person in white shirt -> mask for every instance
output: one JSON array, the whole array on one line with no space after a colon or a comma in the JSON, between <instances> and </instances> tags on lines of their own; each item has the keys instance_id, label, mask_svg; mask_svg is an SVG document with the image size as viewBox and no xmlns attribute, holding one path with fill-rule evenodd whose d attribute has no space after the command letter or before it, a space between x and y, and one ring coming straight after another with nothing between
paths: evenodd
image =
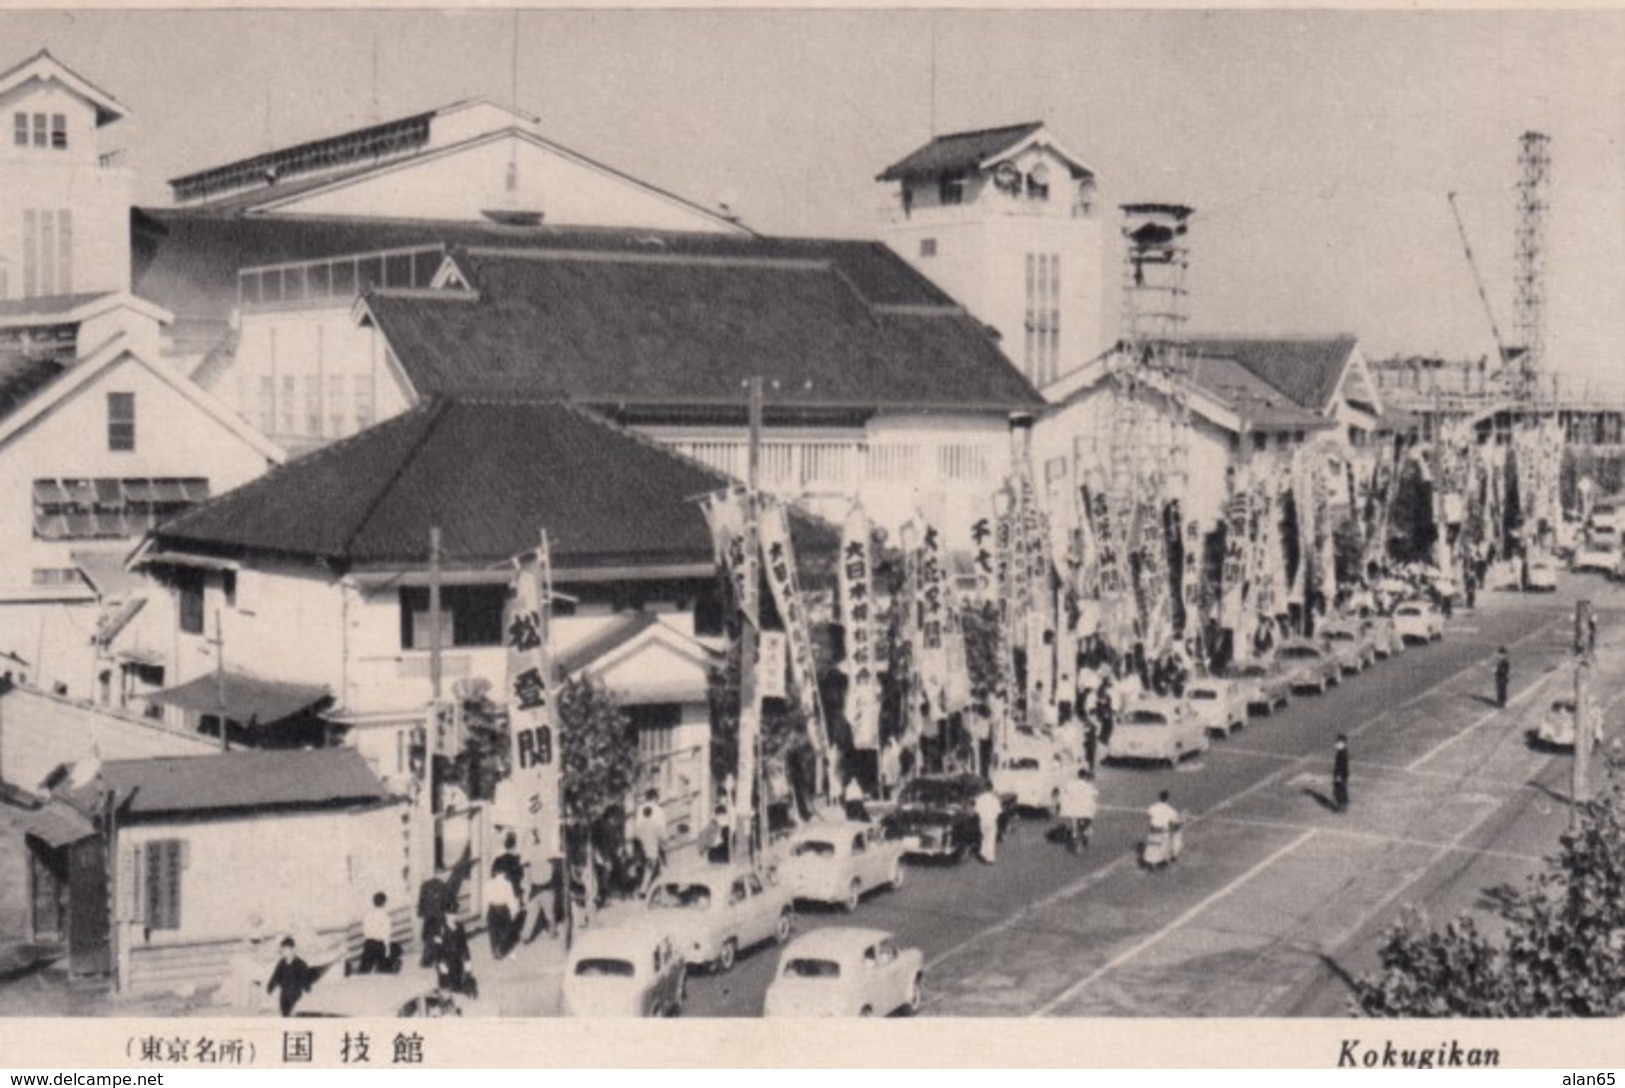
<instances>
[{"instance_id":1,"label":"person in white shirt","mask_svg":"<svg viewBox=\"0 0 1625 1088\"><path fill-rule=\"evenodd\" d=\"M1164 844L1160 858L1156 856L1156 850L1148 843L1148 863L1156 865L1177 861L1182 845L1181 835L1182 817L1178 810L1171 805L1169 791L1160 791L1158 800L1148 808L1152 844L1160 839Z\"/></svg>"},{"instance_id":2,"label":"person in white shirt","mask_svg":"<svg viewBox=\"0 0 1625 1088\"><path fill-rule=\"evenodd\" d=\"M987 864L995 864L999 819L1002 812L1002 804L996 793L989 787L981 792L974 801L974 809L978 819L980 836L979 851L980 859Z\"/></svg>"},{"instance_id":3,"label":"person in white shirt","mask_svg":"<svg viewBox=\"0 0 1625 1088\"><path fill-rule=\"evenodd\" d=\"M901 775L901 753L896 735L887 738L882 748L879 761L880 784L883 800L890 800L899 783Z\"/></svg>"},{"instance_id":4,"label":"person in white shirt","mask_svg":"<svg viewBox=\"0 0 1625 1088\"><path fill-rule=\"evenodd\" d=\"M391 957L390 951L393 929L391 917L386 909L387 897L383 892L376 892L372 898L372 906L364 915L362 921L363 944L358 972L364 974L379 972L390 972Z\"/></svg>"},{"instance_id":5,"label":"person in white shirt","mask_svg":"<svg viewBox=\"0 0 1625 1088\"><path fill-rule=\"evenodd\" d=\"M1098 791L1086 770L1080 770L1076 775L1065 783L1061 790L1058 808L1058 815L1067 831L1067 843L1076 847L1087 845L1091 835L1092 824L1097 815L1099 802Z\"/></svg>"}]
</instances>

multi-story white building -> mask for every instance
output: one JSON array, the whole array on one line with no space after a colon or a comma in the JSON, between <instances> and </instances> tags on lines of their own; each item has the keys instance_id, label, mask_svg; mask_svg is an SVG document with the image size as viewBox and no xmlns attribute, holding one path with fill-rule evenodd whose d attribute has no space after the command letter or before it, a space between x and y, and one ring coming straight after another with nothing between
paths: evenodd
<instances>
[{"instance_id":1,"label":"multi-story white building","mask_svg":"<svg viewBox=\"0 0 1625 1088\"><path fill-rule=\"evenodd\" d=\"M1096 204L1096 174L1060 145L1044 124L1036 122L939 136L889 167L876 179L888 185L890 198L881 235L888 246L998 333L1004 353L1039 388L1085 365L1105 350L1102 227Z\"/></svg>"},{"instance_id":2,"label":"multi-story white building","mask_svg":"<svg viewBox=\"0 0 1625 1088\"><path fill-rule=\"evenodd\" d=\"M102 146L102 130L127 115L120 103L43 50L0 74L0 194L0 301L122 292L129 289L130 255L129 235L130 177L117 152Z\"/></svg>"}]
</instances>

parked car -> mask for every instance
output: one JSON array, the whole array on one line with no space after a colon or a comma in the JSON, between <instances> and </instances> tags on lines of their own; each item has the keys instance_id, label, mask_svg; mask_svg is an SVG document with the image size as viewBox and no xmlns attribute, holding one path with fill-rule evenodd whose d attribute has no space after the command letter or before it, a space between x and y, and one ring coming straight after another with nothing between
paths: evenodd
<instances>
[{"instance_id":1,"label":"parked car","mask_svg":"<svg viewBox=\"0 0 1625 1088\"><path fill-rule=\"evenodd\" d=\"M1431 603L1420 600L1413 600L1399 604L1393 611L1394 624L1397 631L1405 641L1428 642L1443 638L1443 617Z\"/></svg>"},{"instance_id":2,"label":"parked car","mask_svg":"<svg viewBox=\"0 0 1625 1088\"><path fill-rule=\"evenodd\" d=\"M905 784L899 794L897 807L884 818L883 825L887 837L902 842L908 855L963 860L977 845L980 838L979 822L974 809L975 799L992 785L985 777L972 774L926 775L917 777ZM1015 794L999 793L1002 809L998 830L1000 838L1004 837L1015 810Z\"/></svg>"},{"instance_id":3,"label":"parked car","mask_svg":"<svg viewBox=\"0 0 1625 1088\"><path fill-rule=\"evenodd\" d=\"M783 951L775 976L765 995L764 1015L770 1017L865 1017L901 1011L909 1015L919 1010L923 997L923 952L917 948L900 948L894 935L883 930L846 927L827 927L800 936Z\"/></svg>"},{"instance_id":4,"label":"parked car","mask_svg":"<svg viewBox=\"0 0 1625 1088\"><path fill-rule=\"evenodd\" d=\"M707 965L722 973L731 970L740 952L770 940L783 944L790 937L793 921L790 890L785 885L768 881L759 873L742 867L702 865L658 881L645 899L645 910L652 926L670 933L678 951L691 966Z\"/></svg>"},{"instance_id":5,"label":"parked car","mask_svg":"<svg viewBox=\"0 0 1625 1088\"><path fill-rule=\"evenodd\" d=\"M1267 716L1272 714L1277 706L1284 707L1289 704L1291 687L1289 678L1270 661L1256 660L1232 665L1225 676L1236 684L1249 712L1258 711Z\"/></svg>"},{"instance_id":6,"label":"parked car","mask_svg":"<svg viewBox=\"0 0 1625 1088\"><path fill-rule=\"evenodd\" d=\"M1341 619L1322 624L1320 634L1345 673L1354 674L1362 672L1376 662L1377 656L1375 643L1359 619Z\"/></svg>"},{"instance_id":7,"label":"parked car","mask_svg":"<svg viewBox=\"0 0 1625 1088\"><path fill-rule=\"evenodd\" d=\"M1366 620L1378 659L1390 658L1403 652L1405 644L1403 637L1399 633L1393 617L1388 615L1373 615Z\"/></svg>"},{"instance_id":8,"label":"parked car","mask_svg":"<svg viewBox=\"0 0 1625 1088\"><path fill-rule=\"evenodd\" d=\"M902 863L904 844L887 838L881 825L848 821L809 824L791 840L786 860L779 866L779 875L795 899L840 905L849 912L854 911L863 895L880 887L895 889L903 885L905 869Z\"/></svg>"},{"instance_id":9,"label":"parked car","mask_svg":"<svg viewBox=\"0 0 1625 1088\"><path fill-rule=\"evenodd\" d=\"M1539 743L1553 747L1573 749L1576 744L1576 723L1575 704L1572 698L1553 701L1535 732L1535 738ZM1593 726L1593 747L1603 739L1602 721L1596 720Z\"/></svg>"},{"instance_id":10,"label":"parked car","mask_svg":"<svg viewBox=\"0 0 1625 1088\"><path fill-rule=\"evenodd\" d=\"M1199 678L1186 683L1185 694L1191 712L1209 733L1224 736L1242 727L1247 718L1247 701L1237 682L1219 678Z\"/></svg>"},{"instance_id":11,"label":"parked car","mask_svg":"<svg viewBox=\"0 0 1625 1088\"><path fill-rule=\"evenodd\" d=\"M1588 527L1594 529L1604 529L1617 531L1621 528L1616 507L1609 503L1599 503L1592 507L1588 520Z\"/></svg>"},{"instance_id":12,"label":"parked car","mask_svg":"<svg viewBox=\"0 0 1625 1088\"><path fill-rule=\"evenodd\" d=\"M1013 794L1017 809L1046 811L1053 814L1058 805L1062 788L1075 774L1075 764L1055 741L1047 739L1032 738L1015 744L989 776L995 790L1002 794Z\"/></svg>"},{"instance_id":13,"label":"parked car","mask_svg":"<svg viewBox=\"0 0 1625 1088\"><path fill-rule=\"evenodd\" d=\"M332 970L325 972L294 1009L295 1016L315 1018L398 1018L462 1016L464 1007L473 1003L474 999L440 990L435 972L413 967L394 974L342 974Z\"/></svg>"},{"instance_id":14,"label":"parked car","mask_svg":"<svg viewBox=\"0 0 1625 1088\"><path fill-rule=\"evenodd\" d=\"M1550 559L1542 557L1530 560L1527 565L1524 587L1525 591L1556 591L1558 587L1558 578L1556 565Z\"/></svg>"},{"instance_id":15,"label":"parked car","mask_svg":"<svg viewBox=\"0 0 1625 1088\"><path fill-rule=\"evenodd\" d=\"M645 918L636 923L608 928L582 930L576 934L565 964L562 997L565 1015L601 1017L655 1017L679 1015L686 996L686 963L669 936Z\"/></svg>"},{"instance_id":16,"label":"parked car","mask_svg":"<svg viewBox=\"0 0 1625 1088\"><path fill-rule=\"evenodd\" d=\"M1276 650L1276 661L1288 677L1292 690L1324 693L1328 687L1341 682L1341 668L1335 656L1323 645L1312 640L1299 638L1287 640Z\"/></svg>"},{"instance_id":17,"label":"parked car","mask_svg":"<svg viewBox=\"0 0 1625 1088\"><path fill-rule=\"evenodd\" d=\"M1129 706L1115 724L1105 757L1114 761L1126 759L1165 762L1172 767L1187 755L1207 751L1209 743L1203 724L1181 699L1147 695Z\"/></svg>"},{"instance_id":18,"label":"parked car","mask_svg":"<svg viewBox=\"0 0 1625 1088\"><path fill-rule=\"evenodd\" d=\"M1597 571L1611 574L1615 569L1619 561L1619 549L1613 543L1600 540L1597 533L1591 532L1576 550L1570 567L1574 572Z\"/></svg>"}]
</instances>

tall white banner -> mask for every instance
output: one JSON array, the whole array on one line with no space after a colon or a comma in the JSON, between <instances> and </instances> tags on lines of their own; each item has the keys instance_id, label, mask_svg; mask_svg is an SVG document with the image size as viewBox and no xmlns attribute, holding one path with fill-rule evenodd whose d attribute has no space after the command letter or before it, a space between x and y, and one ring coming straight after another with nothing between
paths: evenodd
<instances>
[{"instance_id":1,"label":"tall white banner","mask_svg":"<svg viewBox=\"0 0 1625 1088\"><path fill-rule=\"evenodd\" d=\"M844 523L839 574L840 613L845 633L847 687L845 711L855 749L872 750L879 748L880 685L876 657L877 648L869 518L855 505Z\"/></svg>"},{"instance_id":2,"label":"tall white banner","mask_svg":"<svg viewBox=\"0 0 1625 1088\"><path fill-rule=\"evenodd\" d=\"M760 520L762 551L769 584L788 639L791 668L797 682L800 705L807 718L809 737L818 751L827 749L828 735L822 716L813 646L803 598L799 587L786 507L779 501L765 501Z\"/></svg>"},{"instance_id":3,"label":"tall white banner","mask_svg":"<svg viewBox=\"0 0 1625 1088\"><path fill-rule=\"evenodd\" d=\"M521 854L539 872L545 862L562 854L562 753L555 706L549 642L550 562L545 535L537 551L521 558L507 606L504 626L506 646L511 777L520 806Z\"/></svg>"}]
</instances>

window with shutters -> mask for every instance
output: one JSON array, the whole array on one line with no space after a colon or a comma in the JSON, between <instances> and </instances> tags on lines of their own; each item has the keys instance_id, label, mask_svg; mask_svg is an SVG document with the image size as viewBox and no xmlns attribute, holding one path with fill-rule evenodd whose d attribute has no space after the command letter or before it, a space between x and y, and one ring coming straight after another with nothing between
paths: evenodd
<instances>
[{"instance_id":1,"label":"window with shutters","mask_svg":"<svg viewBox=\"0 0 1625 1088\"><path fill-rule=\"evenodd\" d=\"M142 920L147 929L179 930L181 922L181 882L185 864L185 842L171 839L145 843L141 877L142 899Z\"/></svg>"}]
</instances>

